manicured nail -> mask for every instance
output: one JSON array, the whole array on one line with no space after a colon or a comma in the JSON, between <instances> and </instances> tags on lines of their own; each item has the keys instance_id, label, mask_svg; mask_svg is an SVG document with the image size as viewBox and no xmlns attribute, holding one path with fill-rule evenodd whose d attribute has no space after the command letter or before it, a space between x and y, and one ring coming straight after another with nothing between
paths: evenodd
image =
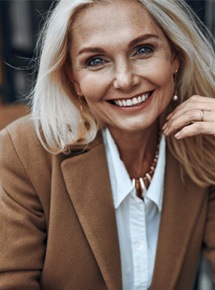
<instances>
[{"instance_id":1,"label":"manicured nail","mask_svg":"<svg viewBox=\"0 0 215 290\"><path fill-rule=\"evenodd\" d=\"M172 114L171 112L167 117L167 121L168 120L171 118Z\"/></svg>"},{"instance_id":2,"label":"manicured nail","mask_svg":"<svg viewBox=\"0 0 215 290\"><path fill-rule=\"evenodd\" d=\"M178 139L180 139L180 132L179 132L175 134L175 138Z\"/></svg>"},{"instance_id":3,"label":"manicured nail","mask_svg":"<svg viewBox=\"0 0 215 290\"><path fill-rule=\"evenodd\" d=\"M164 132L167 127L167 122L163 125L162 129Z\"/></svg>"}]
</instances>

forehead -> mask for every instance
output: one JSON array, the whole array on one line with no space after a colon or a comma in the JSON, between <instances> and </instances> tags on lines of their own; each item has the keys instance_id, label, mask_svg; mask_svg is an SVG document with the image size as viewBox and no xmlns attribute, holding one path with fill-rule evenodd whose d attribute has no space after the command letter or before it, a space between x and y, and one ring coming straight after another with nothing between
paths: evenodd
<instances>
[{"instance_id":1,"label":"forehead","mask_svg":"<svg viewBox=\"0 0 215 290\"><path fill-rule=\"evenodd\" d=\"M86 39L94 34L94 36L105 37L117 35L123 36L123 33L133 33L133 31L142 31L142 33L154 33L163 34L160 28L155 22L150 14L146 9L140 2L133 0L119 0L115 1L101 3L94 3L86 7L76 15L75 20L72 27L72 34L81 38Z\"/></svg>"}]
</instances>

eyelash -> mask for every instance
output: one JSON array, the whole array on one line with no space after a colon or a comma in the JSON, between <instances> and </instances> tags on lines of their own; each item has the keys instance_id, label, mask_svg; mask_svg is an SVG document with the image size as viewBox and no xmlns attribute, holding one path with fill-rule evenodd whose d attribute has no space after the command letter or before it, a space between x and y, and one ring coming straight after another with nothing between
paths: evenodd
<instances>
[{"instance_id":1,"label":"eyelash","mask_svg":"<svg viewBox=\"0 0 215 290\"><path fill-rule=\"evenodd\" d=\"M86 61L85 66L88 67L95 68L100 66L106 63L107 61L101 57L99 56L95 56L93 57L92 57ZM154 52L154 48L152 46L148 45L142 45L137 47L135 53L131 56L142 55L143 55L147 56ZM141 52L139 51L143 49L144 49L144 52Z\"/></svg>"},{"instance_id":2,"label":"eyelash","mask_svg":"<svg viewBox=\"0 0 215 290\"><path fill-rule=\"evenodd\" d=\"M150 54L154 52L154 47L153 47L149 45L140 45L142 46L138 46L136 52L133 54L136 55L142 54L146 55ZM143 52L143 53L139 51L142 49L146 50Z\"/></svg>"},{"instance_id":3,"label":"eyelash","mask_svg":"<svg viewBox=\"0 0 215 290\"><path fill-rule=\"evenodd\" d=\"M86 67L96 67L101 65L105 63L106 63L106 61L100 57L98 56L94 56L96 57L93 57L86 61ZM98 61L99 59L100 63L95 63L93 64L92 62Z\"/></svg>"}]
</instances>

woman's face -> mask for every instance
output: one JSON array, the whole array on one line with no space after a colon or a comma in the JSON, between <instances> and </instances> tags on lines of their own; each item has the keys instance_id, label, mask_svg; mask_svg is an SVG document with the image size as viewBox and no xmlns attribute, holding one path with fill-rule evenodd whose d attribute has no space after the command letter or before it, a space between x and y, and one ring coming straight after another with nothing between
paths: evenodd
<instances>
[{"instance_id":1,"label":"woman's face","mask_svg":"<svg viewBox=\"0 0 215 290\"><path fill-rule=\"evenodd\" d=\"M178 69L179 63L172 53L168 43L162 31L142 5L136 2L128 0L119 0L109 4L96 4L87 8L78 14L72 30L72 45L71 49L72 69L72 77L77 93L84 96L93 114L110 128L117 130L136 131L146 129L152 125L167 106L173 96L174 88L173 73Z\"/></svg>"}]
</instances>

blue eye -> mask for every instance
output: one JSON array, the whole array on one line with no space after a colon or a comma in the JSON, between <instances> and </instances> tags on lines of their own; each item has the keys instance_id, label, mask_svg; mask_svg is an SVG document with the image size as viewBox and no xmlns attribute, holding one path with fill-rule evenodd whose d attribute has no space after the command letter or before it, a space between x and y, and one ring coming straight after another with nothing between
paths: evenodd
<instances>
[{"instance_id":1,"label":"blue eye","mask_svg":"<svg viewBox=\"0 0 215 290\"><path fill-rule=\"evenodd\" d=\"M139 55L144 54L149 54L153 52L154 51L152 47L148 46L139 46L137 49L136 53L134 54L141 54Z\"/></svg>"},{"instance_id":2,"label":"blue eye","mask_svg":"<svg viewBox=\"0 0 215 290\"><path fill-rule=\"evenodd\" d=\"M105 59L104 61L103 59L98 57L96 57L89 59L87 62L87 66L94 67L99 66L105 63Z\"/></svg>"}]
</instances>

